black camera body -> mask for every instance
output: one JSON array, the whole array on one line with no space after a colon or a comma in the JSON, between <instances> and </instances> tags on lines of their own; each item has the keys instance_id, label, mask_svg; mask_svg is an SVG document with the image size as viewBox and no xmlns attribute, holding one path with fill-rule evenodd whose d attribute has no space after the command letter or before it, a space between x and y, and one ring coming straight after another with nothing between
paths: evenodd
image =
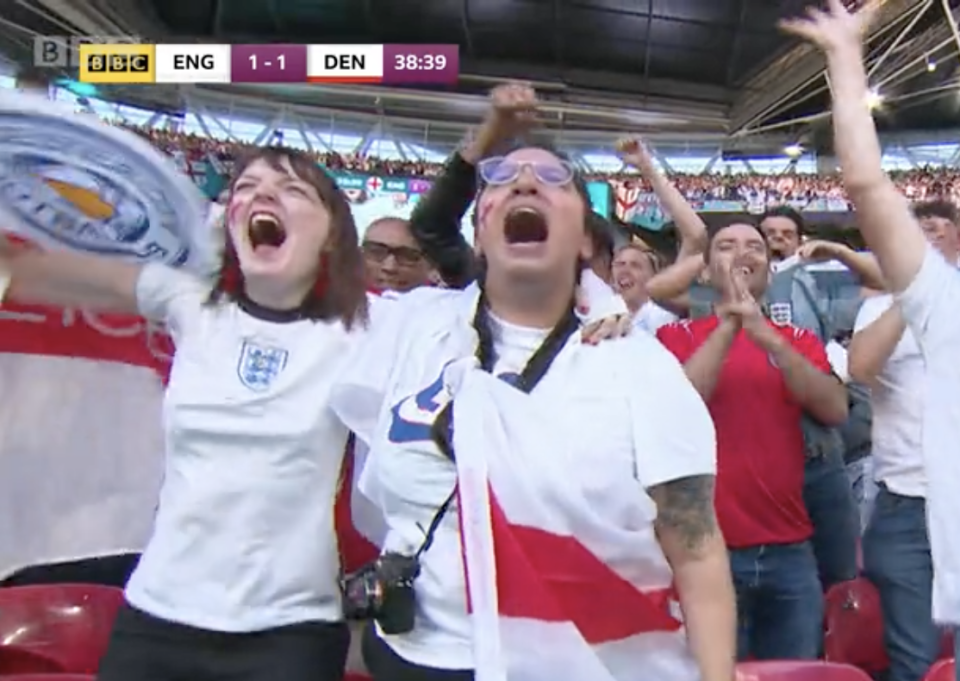
<instances>
[{"instance_id":1,"label":"black camera body","mask_svg":"<svg viewBox=\"0 0 960 681\"><path fill-rule=\"evenodd\" d=\"M340 585L343 597L344 616L349 620L376 620L385 634L404 634L414 629L416 600L413 584L420 572L420 565L417 557L387 551L375 561L355 572L340 579Z\"/></svg>"}]
</instances>

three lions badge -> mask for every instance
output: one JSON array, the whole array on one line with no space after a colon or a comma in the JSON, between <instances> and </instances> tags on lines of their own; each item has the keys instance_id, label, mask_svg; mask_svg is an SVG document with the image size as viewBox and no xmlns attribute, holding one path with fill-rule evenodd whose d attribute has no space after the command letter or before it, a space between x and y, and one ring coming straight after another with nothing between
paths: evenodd
<instances>
[{"instance_id":1,"label":"three lions badge","mask_svg":"<svg viewBox=\"0 0 960 681\"><path fill-rule=\"evenodd\" d=\"M64 248L140 262L156 261L177 267L202 270L208 249L203 241L207 202L191 180L177 171L173 163L136 134L105 124L94 117L76 113L60 104L17 91L0 92L0 227L43 245Z\"/></svg>"}]
</instances>

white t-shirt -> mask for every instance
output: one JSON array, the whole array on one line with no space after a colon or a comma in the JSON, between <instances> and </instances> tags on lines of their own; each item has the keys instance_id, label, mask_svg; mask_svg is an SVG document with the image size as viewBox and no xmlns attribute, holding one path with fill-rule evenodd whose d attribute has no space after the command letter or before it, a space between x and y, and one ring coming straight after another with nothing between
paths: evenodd
<instances>
[{"instance_id":1,"label":"white t-shirt","mask_svg":"<svg viewBox=\"0 0 960 681\"><path fill-rule=\"evenodd\" d=\"M933 617L938 623L960 625L960 537L956 525L960 512L960 457L957 452L960 441L960 365L957 354L960 347L960 316L957 312L957 302L960 298L960 272L932 248L928 248L922 267L913 281L899 296L905 318L919 346L927 367L923 388L925 408L922 417L922 447L927 483L927 517L934 571L933 600Z\"/></svg>"},{"instance_id":2,"label":"white t-shirt","mask_svg":"<svg viewBox=\"0 0 960 681\"><path fill-rule=\"evenodd\" d=\"M588 347L575 334L530 396L556 415L556 424L578 462L569 473L592 489L608 480L637 479L633 493L645 498L645 488L688 476L715 473L714 429L706 409L675 358L650 335L638 334ZM419 548L435 512L455 487L456 468L430 440L430 426L449 399L442 373L449 361L473 355L477 344L471 325L478 298L475 286L462 292L425 292L435 298L427 305L414 306L414 292L401 299L393 323L376 326L372 336L386 335L380 345L393 351L378 355L383 367L362 366L363 373L384 375L388 388L360 483L361 491L383 510L388 526L384 549L410 554ZM415 583L418 606L415 630L407 634L383 637L400 656L416 664L445 669L473 668L472 624L467 612L466 592L457 513L454 507L444 518L430 548L422 555L422 571ZM493 372L501 376L520 373L548 332L524 328L492 319L497 360ZM647 540L656 572L650 579L664 588L672 583L672 573L656 541L651 520ZM658 654L685 660L677 669L691 669L683 631L665 635ZM636 450L637 432L643 430L643 441L658 443Z\"/></svg>"},{"instance_id":3,"label":"white t-shirt","mask_svg":"<svg viewBox=\"0 0 960 681\"><path fill-rule=\"evenodd\" d=\"M633 318L635 328L654 335L660 327L678 320L679 317L652 301L647 301L642 305Z\"/></svg>"},{"instance_id":4,"label":"white t-shirt","mask_svg":"<svg viewBox=\"0 0 960 681\"><path fill-rule=\"evenodd\" d=\"M204 305L210 287L187 274L159 265L148 265L139 277L137 292L140 313L167 325L177 347L164 404L166 463L154 533L125 591L131 605L160 618L210 630L233 632L257 631L304 621L339 621L342 617L337 578L339 564L333 510L347 430L328 407L330 390L349 340L341 324L309 321L271 322L248 314L235 304Z\"/></svg>"},{"instance_id":5,"label":"white t-shirt","mask_svg":"<svg viewBox=\"0 0 960 681\"><path fill-rule=\"evenodd\" d=\"M847 351L841 344L836 341L831 340L825 347L828 360L832 370L836 374L838 378L845 383L849 382L848 361L848 355Z\"/></svg>"},{"instance_id":6,"label":"white t-shirt","mask_svg":"<svg viewBox=\"0 0 960 681\"><path fill-rule=\"evenodd\" d=\"M924 361L912 331L908 328L904 332L871 388L872 426L872 449L875 481L884 483L891 492L909 497L924 497L926 490L921 441L925 370ZM858 313L854 329L857 333L868 327L893 305L892 295L879 295L865 299Z\"/></svg>"}]
</instances>

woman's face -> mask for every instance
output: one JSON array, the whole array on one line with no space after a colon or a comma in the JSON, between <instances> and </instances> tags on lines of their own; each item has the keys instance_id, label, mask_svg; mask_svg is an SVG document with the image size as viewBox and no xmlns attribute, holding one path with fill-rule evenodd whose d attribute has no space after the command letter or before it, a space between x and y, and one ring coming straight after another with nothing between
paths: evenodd
<instances>
[{"instance_id":1,"label":"woman's face","mask_svg":"<svg viewBox=\"0 0 960 681\"><path fill-rule=\"evenodd\" d=\"M315 186L298 175L286 157L275 166L262 159L252 162L235 181L227 213L227 225L245 280L264 279L293 284L315 280L321 252L328 248L330 237L330 213Z\"/></svg>"},{"instance_id":2,"label":"woman's face","mask_svg":"<svg viewBox=\"0 0 960 681\"><path fill-rule=\"evenodd\" d=\"M481 163L481 171L487 183L478 201L477 245L491 266L501 270L529 274L555 269L567 269L579 258L588 259L593 251L585 227L586 204L573 183L573 167L547 150L532 147L516 150L504 158L487 160Z\"/></svg>"}]
</instances>

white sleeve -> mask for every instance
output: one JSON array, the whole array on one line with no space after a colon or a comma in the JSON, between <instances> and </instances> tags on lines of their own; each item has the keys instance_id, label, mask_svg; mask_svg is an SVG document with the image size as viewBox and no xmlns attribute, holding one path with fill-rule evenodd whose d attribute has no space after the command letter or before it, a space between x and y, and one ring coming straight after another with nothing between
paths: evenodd
<instances>
[{"instance_id":1,"label":"white sleeve","mask_svg":"<svg viewBox=\"0 0 960 681\"><path fill-rule=\"evenodd\" d=\"M136 288L138 310L142 316L163 323L173 337L175 342L187 332L199 314L210 289L209 285L191 274L157 263L152 263L143 267L139 275Z\"/></svg>"},{"instance_id":2,"label":"white sleeve","mask_svg":"<svg viewBox=\"0 0 960 681\"><path fill-rule=\"evenodd\" d=\"M862 303L858 312L854 326L854 333L861 331L869 326L878 319L893 304L893 297L890 295L879 295L865 298Z\"/></svg>"},{"instance_id":3,"label":"white sleeve","mask_svg":"<svg viewBox=\"0 0 960 681\"><path fill-rule=\"evenodd\" d=\"M331 406L344 425L356 434L362 442L369 444L373 436L383 403L392 381L394 369L404 346L407 325L416 324L416 316L430 310L439 300L452 294L449 290L424 287L405 294L390 293L378 296L369 296L370 321L368 329L353 332L350 351L343 361L340 375L331 393Z\"/></svg>"},{"instance_id":4,"label":"white sleeve","mask_svg":"<svg viewBox=\"0 0 960 681\"><path fill-rule=\"evenodd\" d=\"M635 456L638 479L646 489L670 481L698 475L716 475L716 436L712 419L701 397L687 378L679 361L655 339L645 334L639 334L627 338L634 346L627 360L636 380L628 381Z\"/></svg>"},{"instance_id":5,"label":"white sleeve","mask_svg":"<svg viewBox=\"0 0 960 681\"><path fill-rule=\"evenodd\" d=\"M614 292L612 288L603 281L591 269L586 269L581 274L579 285L581 289L580 293L589 308L585 314L581 315L581 320L587 323L596 321L610 317L629 313L628 309L621 296Z\"/></svg>"},{"instance_id":6,"label":"white sleeve","mask_svg":"<svg viewBox=\"0 0 960 681\"><path fill-rule=\"evenodd\" d=\"M948 263L933 247L929 247L920 269L912 282L898 297L906 320L924 354L929 358L934 351L947 350L952 354L960 344L960 316L956 312L956 303L960 298L960 273L955 265Z\"/></svg>"}]
</instances>

